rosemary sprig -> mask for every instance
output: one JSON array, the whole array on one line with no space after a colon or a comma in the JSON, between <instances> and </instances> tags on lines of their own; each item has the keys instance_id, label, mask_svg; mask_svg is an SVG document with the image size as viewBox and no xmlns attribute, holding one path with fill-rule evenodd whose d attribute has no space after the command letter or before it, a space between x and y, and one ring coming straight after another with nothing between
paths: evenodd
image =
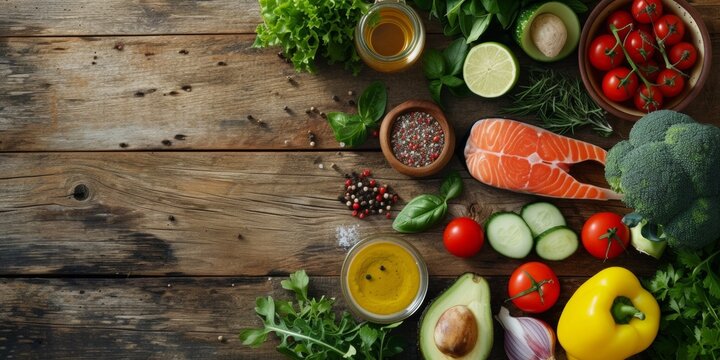
<instances>
[{"instance_id":1,"label":"rosemary sprig","mask_svg":"<svg viewBox=\"0 0 720 360\"><path fill-rule=\"evenodd\" d=\"M588 125L601 136L610 136L613 130L605 118L605 112L595 104L577 79L555 71L546 69L530 69L529 84L520 87L520 91L513 96L513 106L504 109L503 112L510 115L533 115L538 117L542 122L541 126L558 134L573 133L576 127Z\"/></svg>"}]
</instances>

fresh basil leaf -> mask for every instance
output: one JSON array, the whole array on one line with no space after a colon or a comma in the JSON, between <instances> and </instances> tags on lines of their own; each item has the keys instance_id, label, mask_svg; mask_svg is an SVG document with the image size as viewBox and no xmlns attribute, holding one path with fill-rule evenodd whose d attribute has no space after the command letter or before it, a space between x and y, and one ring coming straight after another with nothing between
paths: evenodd
<instances>
[{"instance_id":1,"label":"fresh basil leaf","mask_svg":"<svg viewBox=\"0 0 720 360\"><path fill-rule=\"evenodd\" d=\"M456 87L464 84L463 80L457 77L451 75L447 75L442 77L442 83L450 87Z\"/></svg>"},{"instance_id":2,"label":"fresh basil leaf","mask_svg":"<svg viewBox=\"0 0 720 360\"><path fill-rule=\"evenodd\" d=\"M471 15L461 14L458 17L458 22L463 36L467 38L470 32L475 17Z\"/></svg>"},{"instance_id":3,"label":"fresh basil leaf","mask_svg":"<svg viewBox=\"0 0 720 360\"><path fill-rule=\"evenodd\" d=\"M586 4L579 0L560 0L560 1L572 9L574 12L579 13L584 13L588 11L588 8Z\"/></svg>"},{"instance_id":4,"label":"fresh basil leaf","mask_svg":"<svg viewBox=\"0 0 720 360\"><path fill-rule=\"evenodd\" d=\"M444 75L446 70L445 61L442 54L438 50L434 49L428 49L423 56L423 70L426 77L431 80L440 78Z\"/></svg>"},{"instance_id":5,"label":"fresh basil leaf","mask_svg":"<svg viewBox=\"0 0 720 360\"><path fill-rule=\"evenodd\" d=\"M459 14L460 14L460 10L462 5L465 0L448 0L446 6L447 11L445 15L450 25L454 25L455 24Z\"/></svg>"},{"instance_id":6,"label":"fresh basil leaf","mask_svg":"<svg viewBox=\"0 0 720 360\"><path fill-rule=\"evenodd\" d=\"M499 12L500 11L498 2L513 2L515 1L499 0L482 0L482 2L483 6L488 13L495 14Z\"/></svg>"},{"instance_id":7,"label":"fresh basil leaf","mask_svg":"<svg viewBox=\"0 0 720 360\"><path fill-rule=\"evenodd\" d=\"M462 179L457 171L452 171L447 175L442 184L440 189L440 193L443 198L447 201L455 198L459 196L463 190L463 183Z\"/></svg>"},{"instance_id":8,"label":"fresh basil leaf","mask_svg":"<svg viewBox=\"0 0 720 360\"><path fill-rule=\"evenodd\" d=\"M440 221L445 215L447 211L447 203L441 198L435 195L424 194L417 197L411 200L396 217L392 225L393 229L402 233L414 233L423 231L428 229Z\"/></svg>"},{"instance_id":9,"label":"fresh basil leaf","mask_svg":"<svg viewBox=\"0 0 720 360\"><path fill-rule=\"evenodd\" d=\"M462 38L458 38L451 43L447 48L443 50L442 54L445 59L447 63L448 67L447 71L443 71L442 74L457 75L461 72L463 67L464 61L468 52L468 46L466 42ZM441 76L435 77L440 78Z\"/></svg>"},{"instance_id":10,"label":"fresh basil leaf","mask_svg":"<svg viewBox=\"0 0 720 360\"><path fill-rule=\"evenodd\" d=\"M477 17L482 15L487 14L487 12L483 6L481 0L472 0L470 4L469 10L472 15Z\"/></svg>"},{"instance_id":11,"label":"fresh basil leaf","mask_svg":"<svg viewBox=\"0 0 720 360\"><path fill-rule=\"evenodd\" d=\"M422 10L427 11L431 10L433 4L433 0L414 0L414 2L417 6L418 8Z\"/></svg>"},{"instance_id":12,"label":"fresh basil leaf","mask_svg":"<svg viewBox=\"0 0 720 360\"><path fill-rule=\"evenodd\" d=\"M460 25L457 23L453 25L447 24L443 27L443 34L446 36L454 36L461 33Z\"/></svg>"},{"instance_id":13,"label":"fresh basil leaf","mask_svg":"<svg viewBox=\"0 0 720 360\"><path fill-rule=\"evenodd\" d=\"M498 1L499 11L496 15L500 23L504 29L508 29L513 23L516 17L519 13L520 5L517 1Z\"/></svg>"},{"instance_id":14,"label":"fresh basil leaf","mask_svg":"<svg viewBox=\"0 0 720 360\"><path fill-rule=\"evenodd\" d=\"M373 122L377 122L381 118L385 111L387 100L387 92L383 83L379 81L374 81L362 93L358 100L358 113L363 119L367 119Z\"/></svg>"},{"instance_id":15,"label":"fresh basil leaf","mask_svg":"<svg viewBox=\"0 0 720 360\"><path fill-rule=\"evenodd\" d=\"M455 87L448 87L449 91L451 92L453 96L458 97L464 97L468 96L472 94L467 85L463 83L461 86Z\"/></svg>"},{"instance_id":16,"label":"fresh basil leaf","mask_svg":"<svg viewBox=\"0 0 720 360\"><path fill-rule=\"evenodd\" d=\"M475 18L466 40L468 44L473 42L477 40L488 28L492 18L494 14L488 14L477 18Z\"/></svg>"},{"instance_id":17,"label":"fresh basil leaf","mask_svg":"<svg viewBox=\"0 0 720 360\"><path fill-rule=\"evenodd\" d=\"M430 93L433 100L439 105L441 105L441 101L442 81L438 79L437 79L430 81L429 86Z\"/></svg>"},{"instance_id":18,"label":"fresh basil leaf","mask_svg":"<svg viewBox=\"0 0 720 360\"><path fill-rule=\"evenodd\" d=\"M327 118L337 141L344 144L348 147L354 147L363 144L367 138L367 127L359 115L352 115L338 112L327 113Z\"/></svg>"}]
</instances>

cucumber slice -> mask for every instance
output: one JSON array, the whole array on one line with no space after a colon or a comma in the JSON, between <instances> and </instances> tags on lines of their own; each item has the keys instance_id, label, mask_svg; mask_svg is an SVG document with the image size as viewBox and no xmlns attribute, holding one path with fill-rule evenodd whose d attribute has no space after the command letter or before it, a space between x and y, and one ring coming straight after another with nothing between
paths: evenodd
<instances>
[{"instance_id":1,"label":"cucumber slice","mask_svg":"<svg viewBox=\"0 0 720 360\"><path fill-rule=\"evenodd\" d=\"M522 218L518 215L512 212L499 212L492 215L488 220L486 224L486 235L491 246L499 253L505 256L518 259L526 257L532 249L533 245L533 237L530 229Z\"/></svg>"},{"instance_id":2,"label":"cucumber slice","mask_svg":"<svg viewBox=\"0 0 720 360\"><path fill-rule=\"evenodd\" d=\"M579 245L578 235L572 230L566 226L557 226L544 232L537 237L536 246L536 252L542 259L556 261L566 259L576 251Z\"/></svg>"},{"instance_id":3,"label":"cucumber slice","mask_svg":"<svg viewBox=\"0 0 720 360\"><path fill-rule=\"evenodd\" d=\"M565 219L559 209L555 206L547 202L535 202L524 206L521 211L521 216L530 228L535 237L554 227L567 225Z\"/></svg>"}]
</instances>

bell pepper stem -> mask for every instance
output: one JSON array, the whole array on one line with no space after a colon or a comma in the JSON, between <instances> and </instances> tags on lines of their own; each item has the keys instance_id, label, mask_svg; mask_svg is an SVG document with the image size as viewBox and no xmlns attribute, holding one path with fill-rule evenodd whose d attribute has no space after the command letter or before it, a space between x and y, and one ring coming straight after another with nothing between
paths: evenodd
<instances>
[{"instance_id":1,"label":"bell pepper stem","mask_svg":"<svg viewBox=\"0 0 720 360\"><path fill-rule=\"evenodd\" d=\"M645 320L645 314L634 306L629 298L622 296L618 296L613 302L611 309L611 313L616 323L621 324L628 324L632 318L636 318L640 320Z\"/></svg>"}]
</instances>

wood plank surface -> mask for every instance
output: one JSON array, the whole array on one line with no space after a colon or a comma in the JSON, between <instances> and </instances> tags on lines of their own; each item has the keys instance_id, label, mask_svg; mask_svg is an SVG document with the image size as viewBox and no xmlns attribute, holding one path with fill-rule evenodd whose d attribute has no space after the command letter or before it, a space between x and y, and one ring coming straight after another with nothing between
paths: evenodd
<instances>
[{"instance_id":1,"label":"wood plank surface","mask_svg":"<svg viewBox=\"0 0 720 360\"><path fill-rule=\"evenodd\" d=\"M251 49L253 35L209 35L208 36L87 38L22 38L0 39L0 72L6 81L0 82L0 151L43 151L185 149L310 149L308 130L316 135L318 149L339 149L330 128L319 112L341 111L356 112L356 108L347 103L358 96L348 96L348 91L361 92L371 81L380 79L388 86L388 110L408 99L430 99L427 82L418 63L409 71L398 74L384 75L365 69L361 77L354 78L338 66L324 66L315 74L295 74L291 65L283 63L272 49ZM460 99L445 99L448 106L447 116L461 137L478 118L500 114L502 107L509 105L509 98L485 99L473 96ZM720 123L715 114L720 113L720 71L713 71L705 86L705 91L686 109L698 121ZM626 135L632 123L614 120L618 135L605 139L587 130L579 132L576 137L607 148ZM430 46L439 47L449 41L443 35L430 36ZM567 59L553 67L575 71L575 59ZM713 47L720 50L720 35L713 35ZM377 140L371 140L364 148L378 148ZM305 113L312 105L318 109L318 113ZM261 120L263 125L248 119L248 115ZM175 141L175 135L183 135L184 141ZM333 95L339 96L342 101L333 101ZM523 56L525 65L531 63Z\"/></svg>"},{"instance_id":2,"label":"wood plank surface","mask_svg":"<svg viewBox=\"0 0 720 360\"><path fill-rule=\"evenodd\" d=\"M4 154L0 158L0 274L109 275L262 275L291 272L301 268L324 275L338 275L345 251L338 244L338 231L356 230L360 237L381 234L404 237L417 246L427 261L431 274L452 276L467 271L479 271L491 275L507 275L522 262L505 258L488 247L472 260L459 260L446 253L441 240L442 225L420 234L398 236L390 227L391 221L377 216L362 220L353 217L337 198L343 191L344 177L330 167L333 163L345 172L371 168L379 181L386 182L398 192L404 202L422 193L437 193L440 183L439 176L420 181L400 175L389 167L380 153L313 152L307 153L124 152L120 153L92 153ZM534 198L489 187L473 179L463 170L465 188L462 196L451 204L448 218L468 214L470 207L477 208L482 222L492 211L517 209ZM552 263L560 275L586 275L612 264L622 264L641 274L653 272L656 262L630 252L617 260L603 264L581 250L571 260ZM611 202L555 200L574 230L579 231L585 218L600 210L627 212L621 202ZM601 166L588 166L580 173L591 182L604 182ZM87 194L73 195L80 184L87 188ZM460 162L454 159L450 168L462 169Z\"/></svg>"},{"instance_id":3,"label":"wood plank surface","mask_svg":"<svg viewBox=\"0 0 720 360\"><path fill-rule=\"evenodd\" d=\"M279 299L290 299L291 295L280 287L281 277L265 277L247 278L227 277L191 278L169 278L65 279L0 279L0 315L5 321L0 322L0 358L7 359L35 358L37 354L52 354L53 359L123 359L132 358L155 359L283 359L275 350L276 341L269 341L257 350L241 345L237 337L240 329L260 326L260 319L254 314L255 298L269 295ZM310 273L310 296L335 296L339 310L345 308L337 277L318 277ZM405 321L396 331L406 342L405 351L398 359L421 359L416 347L419 312ZM503 277L486 277L490 285L492 314L496 314L506 297L507 279ZM426 304L452 283L455 277L434 277L430 284ZM505 359L501 326L494 321L494 344L490 359ZM561 295L558 304L566 302L573 290L583 282L583 278L561 278ZM555 326L562 307L557 305L538 317ZM558 360L565 359L562 349L558 346ZM218 341L218 336L223 336L225 341Z\"/></svg>"}]
</instances>

